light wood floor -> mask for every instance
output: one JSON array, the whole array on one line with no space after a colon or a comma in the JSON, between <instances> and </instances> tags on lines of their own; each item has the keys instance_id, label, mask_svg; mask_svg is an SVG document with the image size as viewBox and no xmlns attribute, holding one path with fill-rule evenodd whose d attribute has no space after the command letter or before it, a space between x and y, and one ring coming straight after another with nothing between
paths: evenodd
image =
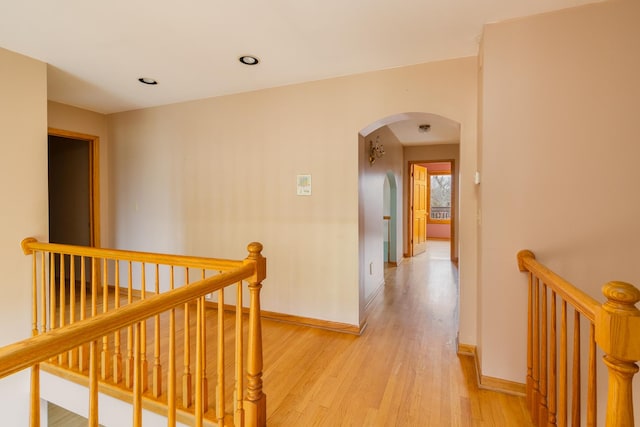
<instances>
[{"instance_id":1,"label":"light wood floor","mask_svg":"<svg viewBox=\"0 0 640 427\"><path fill-rule=\"evenodd\" d=\"M385 271L386 284L369 307L368 326L361 337L265 320L263 322L264 366L264 390L267 396L267 422L269 427L346 426L429 426L438 427L461 426L532 426L526 411L524 398L477 389L473 359L457 355L455 347L457 284L457 269L449 260L449 242L429 241L427 252ZM49 427L70 426L69 421L56 422L56 417L66 411L54 407L49 410Z\"/></svg>"},{"instance_id":2,"label":"light wood floor","mask_svg":"<svg viewBox=\"0 0 640 427\"><path fill-rule=\"evenodd\" d=\"M268 322L264 324L265 368L264 377L269 426L502 426L532 426L525 407L524 398L478 389L473 362L470 357L458 356L455 348L457 285L457 270L448 259L448 242L430 241L427 252L386 271L386 285L374 301L370 309L367 328L362 336L356 337L325 331Z\"/></svg>"}]
</instances>

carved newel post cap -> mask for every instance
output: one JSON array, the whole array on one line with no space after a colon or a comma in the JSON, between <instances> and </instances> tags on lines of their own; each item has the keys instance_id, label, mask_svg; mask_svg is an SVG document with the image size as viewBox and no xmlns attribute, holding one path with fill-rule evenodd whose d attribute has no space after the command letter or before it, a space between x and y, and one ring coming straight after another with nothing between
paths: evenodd
<instances>
[{"instance_id":1,"label":"carved newel post cap","mask_svg":"<svg viewBox=\"0 0 640 427\"><path fill-rule=\"evenodd\" d=\"M607 360L617 359L618 361L635 362L640 360L640 342L637 338L640 334L640 312L635 305L640 299L640 291L630 284L623 282L610 282L603 286L603 292L607 300L596 313L596 340L607 356Z\"/></svg>"},{"instance_id":2,"label":"carved newel post cap","mask_svg":"<svg viewBox=\"0 0 640 427\"><path fill-rule=\"evenodd\" d=\"M630 311L635 312L634 307L640 300L640 290L639 290L629 283L617 281L609 282L603 286L602 292L607 299L608 308L613 308L619 310Z\"/></svg>"},{"instance_id":3,"label":"carved newel post cap","mask_svg":"<svg viewBox=\"0 0 640 427\"><path fill-rule=\"evenodd\" d=\"M253 258L259 255L263 249L263 245L259 242L252 242L247 245L247 250L250 254L249 258Z\"/></svg>"}]
</instances>

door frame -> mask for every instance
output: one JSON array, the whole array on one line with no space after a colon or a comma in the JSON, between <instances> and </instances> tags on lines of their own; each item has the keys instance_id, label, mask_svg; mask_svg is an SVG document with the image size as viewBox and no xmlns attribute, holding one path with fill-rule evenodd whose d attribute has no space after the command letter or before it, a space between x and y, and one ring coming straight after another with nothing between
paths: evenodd
<instances>
[{"instance_id":1,"label":"door frame","mask_svg":"<svg viewBox=\"0 0 640 427\"><path fill-rule=\"evenodd\" d=\"M99 164L99 137L97 136L48 127L48 135L77 140L85 141L89 143L89 193L90 213L89 217L90 225L90 245L93 247L100 247L100 217Z\"/></svg>"},{"instance_id":2,"label":"door frame","mask_svg":"<svg viewBox=\"0 0 640 427\"><path fill-rule=\"evenodd\" d=\"M455 226L457 217L457 188L456 163L455 159L431 159L429 160L412 160L408 161L409 201L407 216L408 246L408 257L413 257L413 246L411 242L413 234L413 212L412 208L414 199L413 182L413 177L411 173L413 163L414 164L443 163L450 163L451 167L451 183L452 187L451 194L451 219L450 228L451 232L450 249L450 258L453 263L458 262L458 257L454 255L457 253L456 235L457 235Z\"/></svg>"}]
</instances>

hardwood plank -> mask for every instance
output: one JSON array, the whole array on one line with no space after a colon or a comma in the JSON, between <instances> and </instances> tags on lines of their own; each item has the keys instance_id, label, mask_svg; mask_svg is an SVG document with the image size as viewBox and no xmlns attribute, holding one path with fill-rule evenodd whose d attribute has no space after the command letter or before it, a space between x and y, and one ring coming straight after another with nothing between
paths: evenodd
<instances>
[{"instance_id":1,"label":"hardwood plank","mask_svg":"<svg viewBox=\"0 0 640 427\"><path fill-rule=\"evenodd\" d=\"M385 287L371 304L367 329L360 337L264 321L265 369L265 392L268 397L267 413L269 426L309 425L332 426L350 425L367 426L532 426L523 397L478 389L474 361L470 356L457 356L455 345L456 322L457 270L448 260L430 259L428 251L387 271ZM448 242L428 242L443 245Z\"/></svg>"}]
</instances>

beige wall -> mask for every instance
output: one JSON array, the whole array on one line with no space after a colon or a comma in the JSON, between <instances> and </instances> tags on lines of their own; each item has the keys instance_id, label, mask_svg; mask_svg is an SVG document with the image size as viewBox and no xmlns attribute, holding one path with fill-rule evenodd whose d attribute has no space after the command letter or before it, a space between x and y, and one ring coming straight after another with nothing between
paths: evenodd
<instances>
[{"instance_id":1,"label":"beige wall","mask_svg":"<svg viewBox=\"0 0 640 427\"><path fill-rule=\"evenodd\" d=\"M462 196L472 193L467 212L476 212L471 177L475 169L476 89L476 58L464 58L223 97L109 115L109 159L111 199L111 241L118 247L229 257L244 257L246 244L253 240L263 241L269 262L268 280L265 284L263 308L267 310L358 325L361 320L361 249L359 245L359 226L364 220L359 214L359 171L356 166L365 152L359 145L359 132L379 119L403 112L428 112L449 118L462 124L461 151ZM461 269L467 268L464 287L475 288L475 221L464 218L471 226L461 227L467 241L473 242L461 256ZM307 173L313 176L313 196L296 197L295 175Z\"/></svg>"},{"instance_id":2,"label":"beige wall","mask_svg":"<svg viewBox=\"0 0 640 427\"><path fill-rule=\"evenodd\" d=\"M0 265L2 272L2 281L0 285L0 324L4 325L0 334L0 346L28 337L31 332L31 318L30 303L31 299L30 258L25 256L20 248L20 242L23 238L32 236L45 241L48 237L47 188L46 89L46 68L45 64L0 48L0 68L2 76L0 80L0 130L2 149L0 160L0 197L2 204L0 211ZM25 425L28 418L29 375L27 371L14 376L0 380L0 411L3 425Z\"/></svg>"},{"instance_id":3,"label":"beige wall","mask_svg":"<svg viewBox=\"0 0 640 427\"><path fill-rule=\"evenodd\" d=\"M483 374L523 382L525 378L526 278L517 270L515 258L518 250L528 248L563 276L601 301L601 285L611 280L622 280L640 285L640 271L636 265L640 255L640 196L636 187L640 180L640 147L637 128L640 94L640 25L640 4L636 1L613 1L487 26L484 33L483 134L481 199L482 217L481 235L480 336Z\"/></svg>"}]
</instances>

